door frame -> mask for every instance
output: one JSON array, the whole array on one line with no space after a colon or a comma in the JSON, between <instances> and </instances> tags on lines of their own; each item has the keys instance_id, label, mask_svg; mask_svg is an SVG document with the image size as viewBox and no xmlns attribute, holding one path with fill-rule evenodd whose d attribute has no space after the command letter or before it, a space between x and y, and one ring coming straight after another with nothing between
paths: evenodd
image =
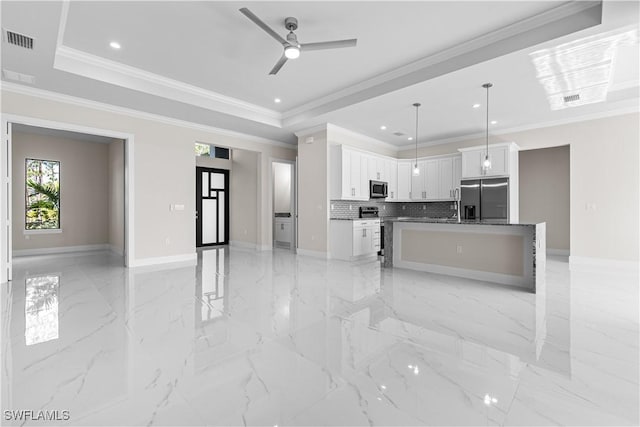
<instances>
[{"instance_id":1,"label":"door frame","mask_svg":"<svg viewBox=\"0 0 640 427\"><path fill-rule=\"evenodd\" d=\"M274 189L275 185L274 180L274 163L283 163L291 165L291 201L290 203L292 212L292 234L291 249L294 253L297 252L298 242L297 238L298 232L298 215L297 192L298 187L297 176L297 155L295 160L290 160L271 157L269 159L269 180L268 209L271 221L269 221L271 230L270 236L272 248L275 244L275 233L274 200Z\"/></svg>"},{"instance_id":2,"label":"door frame","mask_svg":"<svg viewBox=\"0 0 640 427\"><path fill-rule=\"evenodd\" d=\"M134 185L134 134L112 130L91 127L69 123L47 120L28 116L9 114L2 114L2 142L3 146L0 164L0 175L3 181L3 190L0 196L0 206L5 206L0 218L0 284L12 279L12 249L11 245L12 227L12 216L11 189L12 181L11 160L12 145L11 124L20 124L59 130L63 130L124 140L124 182L125 186L124 215L124 237L125 241L124 250L124 260L126 268L134 265L134 197L133 193Z\"/></svg>"},{"instance_id":3,"label":"door frame","mask_svg":"<svg viewBox=\"0 0 640 427\"><path fill-rule=\"evenodd\" d=\"M196 200L195 202L197 215L196 222L196 248L205 247L220 246L229 244L230 220L230 171L226 169L213 168L202 166L196 166ZM203 171L218 173L223 173L225 182L225 222L224 226L225 238L222 243L214 243L202 244L202 224L201 220L202 206L202 186L200 177Z\"/></svg>"}]
</instances>

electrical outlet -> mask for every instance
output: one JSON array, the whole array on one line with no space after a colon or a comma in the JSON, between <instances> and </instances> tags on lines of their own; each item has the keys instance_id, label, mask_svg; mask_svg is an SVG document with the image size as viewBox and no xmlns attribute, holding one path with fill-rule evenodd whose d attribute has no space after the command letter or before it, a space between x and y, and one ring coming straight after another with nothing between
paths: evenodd
<instances>
[{"instance_id":1,"label":"electrical outlet","mask_svg":"<svg viewBox=\"0 0 640 427\"><path fill-rule=\"evenodd\" d=\"M457 253L458 254L462 254L463 252L463 250L462 245L457 245L456 249Z\"/></svg>"},{"instance_id":2,"label":"electrical outlet","mask_svg":"<svg viewBox=\"0 0 640 427\"><path fill-rule=\"evenodd\" d=\"M426 205L424 205L422 206L423 210L426 210Z\"/></svg>"},{"instance_id":3,"label":"electrical outlet","mask_svg":"<svg viewBox=\"0 0 640 427\"><path fill-rule=\"evenodd\" d=\"M165 238L165 243L166 245L170 245L170 238L168 237Z\"/></svg>"},{"instance_id":4,"label":"electrical outlet","mask_svg":"<svg viewBox=\"0 0 640 427\"><path fill-rule=\"evenodd\" d=\"M335 208L335 206L332 202L331 206L331 210L334 210Z\"/></svg>"},{"instance_id":5,"label":"electrical outlet","mask_svg":"<svg viewBox=\"0 0 640 427\"><path fill-rule=\"evenodd\" d=\"M353 209L352 205L349 205L349 210L351 211Z\"/></svg>"},{"instance_id":6,"label":"electrical outlet","mask_svg":"<svg viewBox=\"0 0 640 427\"><path fill-rule=\"evenodd\" d=\"M406 206L404 205L402 205L402 210L405 210L406 208Z\"/></svg>"},{"instance_id":7,"label":"electrical outlet","mask_svg":"<svg viewBox=\"0 0 640 427\"><path fill-rule=\"evenodd\" d=\"M386 205L383 205L383 210L386 210Z\"/></svg>"}]
</instances>

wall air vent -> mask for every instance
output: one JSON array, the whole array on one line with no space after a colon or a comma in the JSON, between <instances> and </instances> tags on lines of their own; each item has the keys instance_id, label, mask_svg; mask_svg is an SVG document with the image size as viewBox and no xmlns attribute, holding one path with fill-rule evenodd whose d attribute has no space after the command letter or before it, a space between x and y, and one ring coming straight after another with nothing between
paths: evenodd
<instances>
[{"instance_id":1,"label":"wall air vent","mask_svg":"<svg viewBox=\"0 0 640 427\"><path fill-rule=\"evenodd\" d=\"M34 39L28 36L8 30L4 31L5 40L7 43L27 49L33 50Z\"/></svg>"},{"instance_id":2,"label":"wall air vent","mask_svg":"<svg viewBox=\"0 0 640 427\"><path fill-rule=\"evenodd\" d=\"M405 134L401 132L393 132L393 135L398 136L404 136Z\"/></svg>"},{"instance_id":3,"label":"wall air vent","mask_svg":"<svg viewBox=\"0 0 640 427\"><path fill-rule=\"evenodd\" d=\"M564 96L563 99L565 103L580 101L580 95L578 94L574 94L572 95Z\"/></svg>"},{"instance_id":4,"label":"wall air vent","mask_svg":"<svg viewBox=\"0 0 640 427\"><path fill-rule=\"evenodd\" d=\"M34 76L5 69L2 70L5 79L9 80L13 80L22 83L35 84L35 78Z\"/></svg>"}]
</instances>

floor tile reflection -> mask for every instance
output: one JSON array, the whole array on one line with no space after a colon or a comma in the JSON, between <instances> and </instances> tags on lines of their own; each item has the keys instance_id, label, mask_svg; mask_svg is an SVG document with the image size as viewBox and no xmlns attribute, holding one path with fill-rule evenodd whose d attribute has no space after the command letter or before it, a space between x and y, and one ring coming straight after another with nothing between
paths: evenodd
<instances>
[{"instance_id":1,"label":"floor tile reflection","mask_svg":"<svg viewBox=\"0 0 640 427\"><path fill-rule=\"evenodd\" d=\"M296 256L289 251L259 252L223 247L198 252L198 266L158 270L126 270L118 258L108 254L16 260L14 281L2 286L2 410L69 411L71 419L48 424L102 425L638 425L638 276L613 272L570 271L565 259L548 258L546 284L537 295L477 281L396 269L381 269L377 260L349 263ZM26 421L25 425L42 425L42 421ZM4 419L6 425L24 424Z\"/></svg>"}]
</instances>

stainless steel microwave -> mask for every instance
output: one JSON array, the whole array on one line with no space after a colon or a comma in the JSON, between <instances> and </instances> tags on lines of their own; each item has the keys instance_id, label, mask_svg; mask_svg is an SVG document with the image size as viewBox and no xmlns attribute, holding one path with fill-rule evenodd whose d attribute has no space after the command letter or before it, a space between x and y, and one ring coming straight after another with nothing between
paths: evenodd
<instances>
[{"instance_id":1,"label":"stainless steel microwave","mask_svg":"<svg viewBox=\"0 0 640 427\"><path fill-rule=\"evenodd\" d=\"M386 198L388 195L388 186L387 182L378 181L370 180L370 199L377 198Z\"/></svg>"}]
</instances>

